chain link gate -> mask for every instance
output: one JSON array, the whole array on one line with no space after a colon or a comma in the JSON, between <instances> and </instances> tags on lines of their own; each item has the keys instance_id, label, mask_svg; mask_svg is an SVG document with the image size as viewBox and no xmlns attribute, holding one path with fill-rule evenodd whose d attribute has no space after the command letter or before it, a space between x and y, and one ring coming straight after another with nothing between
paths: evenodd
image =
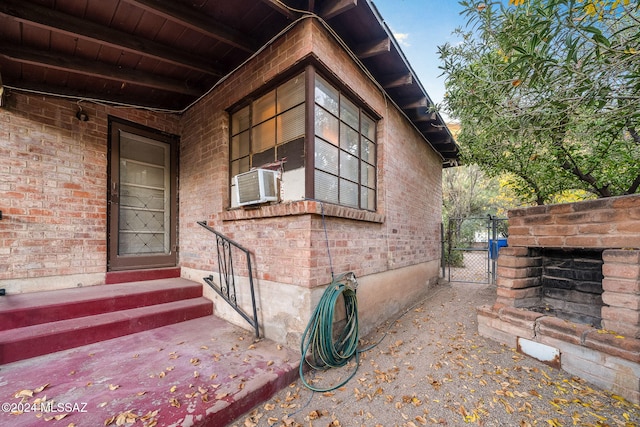
<instances>
[{"instance_id":1,"label":"chain link gate","mask_svg":"<svg viewBox=\"0 0 640 427\"><path fill-rule=\"evenodd\" d=\"M508 224L506 218L500 218L489 215L485 217L450 218L443 232L443 277L452 282L488 283L495 284L497 263L500 247L507 246Z\"/></svg>"}]
</instances>

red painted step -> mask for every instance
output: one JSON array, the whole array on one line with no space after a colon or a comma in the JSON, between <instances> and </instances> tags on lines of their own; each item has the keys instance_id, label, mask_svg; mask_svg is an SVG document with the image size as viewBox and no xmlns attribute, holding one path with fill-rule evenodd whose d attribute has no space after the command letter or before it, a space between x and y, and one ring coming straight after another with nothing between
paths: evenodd
<instances>
[{"instance_id":1,"label":"red painted step","mask_svg":"<svg viewBox=\"0 0 640 427\"><path fill-rule=\"evenodd\" d=\"M213 314L213 302L203 297L177 301L77 318L69 319L30 326L0 332L0 364L4 364L98 342L192 319Z\"/></svg>"},{"instance_id":2,"label":"red painted step","mask_svg":"<svg viewBox=\"0 0 640 427\"><path fill-rule=\"evenodd\" d=\"M179 278L167 279L24 294L11 295L0 297L0 365L98 342L213 314L213 302L203 297L202 284Z\"/></svg>"},{"instance_id":3,"label":"red painted step","mask_svg":"<svg viewBox=\"0 0 640 427\"><path fill-rule=\"evenodd\" d=\"M164 279L159 280L100 286L11 295L0 297L0 331L69 319L158 304L185 299L202 297L203 293L201 284L183 279Z\"/></svg>"}]
</instances>

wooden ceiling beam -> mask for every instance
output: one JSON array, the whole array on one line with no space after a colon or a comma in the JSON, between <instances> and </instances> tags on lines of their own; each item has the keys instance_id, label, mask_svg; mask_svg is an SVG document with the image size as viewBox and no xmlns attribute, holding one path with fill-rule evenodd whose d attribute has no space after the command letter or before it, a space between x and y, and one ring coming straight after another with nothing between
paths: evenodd
<instances>
[{"instance_id":1,"label":"wooden ceiling beam","mask_svg":"<svg viewBox=\"0 0 640 427\"><path fill-rule=\"evenodd\" d=\"M69 98L81 100L85 99L90 100L100 100L100 102L109 103L116 105L138 106L155 109L167 110L178 110L183 110L186 97L181 96L173 96L171 102L161 101L156 102L150 101L150 97L135 95L131 94L125 89L120 92L108 91L102 91L98 88L90 89L75 89L64 86L53 85L49 83L38 83L31 81L18 80L11 82L11 85L19 87L21 91L40 93L47 93ZM194 99L190 96L189 100Z\"/></svg>"},{"instance_id":2,"label":"wooden ceiling beam","mask_svg":"<svg viewBox=\"0 0 640 427\"><path fill-rule=\"evenodd\" d=\"M89 61L45 51L10 45L3 43L0 47L0 56L21 63L29 64L72 73L115 81L136 86L143 86L170 92L193 96L200 96L202 91L196 88L189 88L183 82L142 72L141 71L100 64L94 61Z\"/></svg>"},{"instance_id":3,"label":"wooden ceiling beam","mask_svg":"<svg viewBox=\"0 0 640 427\"><path fill-rule=\"evenodd\" d=\"M326 20L330 19L347 11L357 6L357 0L333 0L323 2L323 6L319 13L322 18Z\"/></svg>"},{"instance_id":4,"label":"wooden ceiling beam","mask_svg":"<svg viewBox=\"0 0 640 427\"><path fill-rule=\"evenodd\" d=\"M92 41L163 62L216 76L224 75L223 71L203 62L200 58L186 54L176 49L117 30L112 29L98 24L32 3L21 0L3 0L0 4L0 15L4 15L18 22L29 24L58 33L62 33L73 37Z\"/></svg>"},{"instance_id":5,"label":"wooden ceiling beam","mask_svg":"<svg viewBox=\"0 0 640 427\"><path fill-rule=\"evenodd\" d=\"M414 83L413 77L411 73L401 73L403 74L389 75L381 77L381 82L382 86L386 89L396 88L401 87L408 86Z\"/></svg>"},{"instance_id":6,"label":"wooden ceiling beam","mask_svg":"<svg viewBox=\"0 0 640 427\"><path fill-rule=\"evenodd\" d=\"M281 14L285 16L292 21L296 19L300 16L300 13L292 10L285 5L283 1L279 0L261 0L266 4Z\"/></svg>"},{"instance_id":7,"label":"wooden ceiling beam","mask_svg":"<svg viewBox=\"0 0 640 427\"><path fill-rule=\"evenodd\" d=\"M361 59L379 55L390 52L391 44L391 40L387 37L382 38L382 39L374 41L370 43L362 44L355 49L355 54Z\"/></svg>"},{"instance_id":8,"label":"wooden ceiling beam","mask_svg":"<svg viewBox=\"0 0 640 427\"><path fill-rule=\"evenodd\" d=\"M243 33L211 18L174 0L122 0L128 3L173 22L191 29L199 33L218 40L226 44L236 47L249 53L253 53L257 51L257 43Z\"/></svg>"}]
</instances>

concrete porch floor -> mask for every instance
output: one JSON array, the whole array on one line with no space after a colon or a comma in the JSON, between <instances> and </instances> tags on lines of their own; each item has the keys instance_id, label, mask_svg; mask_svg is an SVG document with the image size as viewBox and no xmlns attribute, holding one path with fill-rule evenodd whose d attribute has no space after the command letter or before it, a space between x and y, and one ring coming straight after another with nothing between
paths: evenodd
<instances>
[{"instance_id":1,"label":"concrete porch floor","mask_svg":"<svg viewBox=\"0 0 640 427\"><path fill-rule=\"evenodd\" d=\"M0 425L27 426L35 425L89 427L112 425L173 426L224 426L298 378L299 354L267 340L255 341L253 333L230 324L214 316L208 316L84 346L0 366L0 402L2 406Z\"/></svg>"}]
</instances>

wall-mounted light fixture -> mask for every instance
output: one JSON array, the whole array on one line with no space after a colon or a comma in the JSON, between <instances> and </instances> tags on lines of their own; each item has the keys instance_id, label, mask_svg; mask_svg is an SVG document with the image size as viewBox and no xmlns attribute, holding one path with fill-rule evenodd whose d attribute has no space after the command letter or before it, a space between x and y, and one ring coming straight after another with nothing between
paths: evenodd
<instances>
[{"instance_id":1,"label":"wall-mounted light fixture","mask_svg":"<svg viewBox=\"0 0 640 427\"><path fill-rule=\"evenodd\" d=\"M89 120L89 117L87 113L83 111L82 107L80 106L79 105L79 109L76 114L76 117L79 121L84 122L85 122Z\"/></svg>"}]
</instances>

